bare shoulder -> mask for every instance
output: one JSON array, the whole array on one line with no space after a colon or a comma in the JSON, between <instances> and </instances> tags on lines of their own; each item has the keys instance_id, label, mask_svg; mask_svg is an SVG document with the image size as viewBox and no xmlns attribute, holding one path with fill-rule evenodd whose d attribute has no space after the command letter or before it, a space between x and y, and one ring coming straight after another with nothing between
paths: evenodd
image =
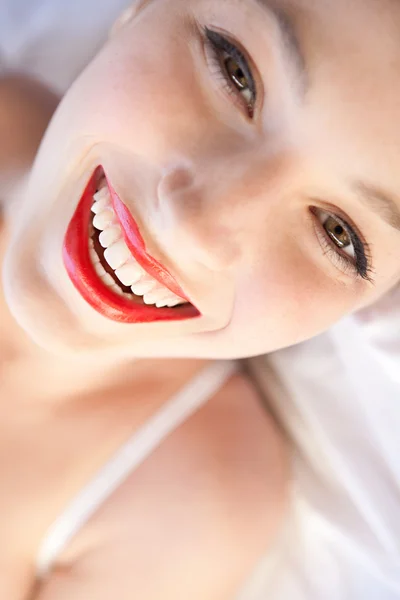
<instances>
[{"instance_id":1,"label":"bare shoulder","mask_svg":"<svg viewBox=\"0 0 400 600\"><path fill-rule=\"evenodd\" d=\"M9 189L18 184L20 179L28 172L34 158L40 142L58 102L57 96L41 83L26 76L15 74L10 74L0 78L0 197L4 200Z\"/></svg>"},{"instance_id":2,"label":"bare shoulder","mask_svg":"<svg viewBox=\"0 0 400 600\"><path fill-rule=\"evenodd\" d=\"M270 548L284 519L286 490L288 481L287 452L283 437L263 407L258 392L246 376L239 374L233 377L211 401L164 442L129 479L88 525L84 534L72 544L47 585L38 596L39 600L83 599L102 600L113 596L128 600L134 595L149 600L187 600L225 600L235 596L260 559Z\"/></svg>"}]
</instances>

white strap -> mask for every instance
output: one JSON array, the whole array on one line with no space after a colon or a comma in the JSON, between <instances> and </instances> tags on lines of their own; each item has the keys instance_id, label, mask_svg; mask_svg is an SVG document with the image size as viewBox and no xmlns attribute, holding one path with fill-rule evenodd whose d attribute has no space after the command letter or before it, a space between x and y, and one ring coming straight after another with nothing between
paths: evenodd
<instances>
[{"instance_id":1,"label":"white strap","mask_svg":"<svg viewBox=\"0 0 400 600\"><path fill-rule=\"evenodd\" d=\"M229 361L217 361L203 371L181 390L156 414L135 433L101 469L93 479L87 484L50 528L38 552L36 567L36 576L41 580L48 574L57 558L68 543L97 510L113 493L139 464L141 464L162 441L214 395L237 369L237 364Z\"/></svg>"}]
</instances>

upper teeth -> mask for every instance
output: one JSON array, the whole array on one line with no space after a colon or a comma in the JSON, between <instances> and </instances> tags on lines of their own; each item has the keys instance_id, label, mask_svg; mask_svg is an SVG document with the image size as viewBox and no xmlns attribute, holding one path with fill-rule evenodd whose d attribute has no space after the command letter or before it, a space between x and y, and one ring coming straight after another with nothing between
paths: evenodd
<instances>
[{"instance_id":1,"label":"upper teeth","mask_svg":"<svg viewBox=\"0 0 400 600\"><path fill-rule=\"evenodd\" d=\"M108 264L115 270L123 266L128 260L132 256L127 246L122 238L105 249L104 256Z\"/></svg>"},{"instance_id":2,"label":"upper teeth","mask_svg":"<svg viewBox=\"0 0 400 600\"><path fill-rule=\"evenodd\" d=\"M132 255L123 238L123 233L113 209L108 187L104 187L93 196L94 202L92 209L94 215L93 226L101 232L99 238L101 246L105 248L104 257L109 266L115 271L115 275L123 285L131 287L132 292L136 295L143 296L145 304L154 305L158 307L172 307L185 302L183 299L176 295L145 272ZM101 265L100 260L93 246L94 241L90 240L90 257L97 273L101 277L103 282L119 294L123 294L122 290L117 286L112 278Z\"/></svg>"}]
</instances>

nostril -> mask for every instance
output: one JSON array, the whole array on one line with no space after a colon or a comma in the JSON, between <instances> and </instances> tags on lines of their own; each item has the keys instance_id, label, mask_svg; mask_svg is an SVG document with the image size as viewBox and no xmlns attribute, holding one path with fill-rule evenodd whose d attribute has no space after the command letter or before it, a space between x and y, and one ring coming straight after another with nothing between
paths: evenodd
<instances>
[{"instance_id":1,"label":"nostril","mask_svg":"<svg viewBox=\"0 0 400 600\"><path fill-rule=\"evenodd\" d=\"M167 195L176 193L186 188L193 186L194 182L194 174L190 168L181 165L166 168L163 172L159 187L161 192Z\"/></svg>"}]
</instances>

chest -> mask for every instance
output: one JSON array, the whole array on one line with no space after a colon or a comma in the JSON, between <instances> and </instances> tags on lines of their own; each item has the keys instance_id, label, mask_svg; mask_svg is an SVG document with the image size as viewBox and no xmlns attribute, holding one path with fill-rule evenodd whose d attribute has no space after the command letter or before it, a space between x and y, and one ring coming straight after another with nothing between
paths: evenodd
<instances>
[{"instance_id":1,"label":"chest","mask_svg":"<svg viewBox=\"0 0 400 600\"><path fill-rule=\"evenodd\" d=\"M29 400L29 377L25 376L25 382L17 385L14 378L9 374L3 362L0 409L0 532L2 541L0 545L0 597L15 600L25 597L26 587L30 585L33 576L32 567L41 542L50 526L74 496L147 418L149 410L136 410L121 398L119 402L104 398L87 398L88 409L83 411L55 403L52 411Z\"/></svg>"},{"instance_id":2,"label":"chest","mask_svg":"<svg viewBox=\"0 0 400 600\"><path fill-rule=\"evenodd\" d=\"M157 599L166 587L182 580L182 568L200 581L204 580L204 568L213 579L220 556L226 557L219 570L216 585L238 585L267 544L275 517L265 508L271 504L271 495L283 495L284 452L280 438L251 392L238 381L230 384L180 426L173 430L128 476L112 495L99 508L58 556L50 588L58 582L57 573L72 564L79 564L90 580L99 582L105 573L126 589L134 572L134 589L148 593L149 587L154 586L153 595ZM60 409L49 416L33 410L3 412L0 422L0 530L2 537L0 552L0 596L15 600L24 600L33 581L33 567L38 550L48 528L76 495L128 438L138 432L156 410L151 406L142 411L128 410L129 404L105 402L103 408L83 413ZM151 575L156 570L159 575L156 579Z\"/></svg>"}]
</instances>

